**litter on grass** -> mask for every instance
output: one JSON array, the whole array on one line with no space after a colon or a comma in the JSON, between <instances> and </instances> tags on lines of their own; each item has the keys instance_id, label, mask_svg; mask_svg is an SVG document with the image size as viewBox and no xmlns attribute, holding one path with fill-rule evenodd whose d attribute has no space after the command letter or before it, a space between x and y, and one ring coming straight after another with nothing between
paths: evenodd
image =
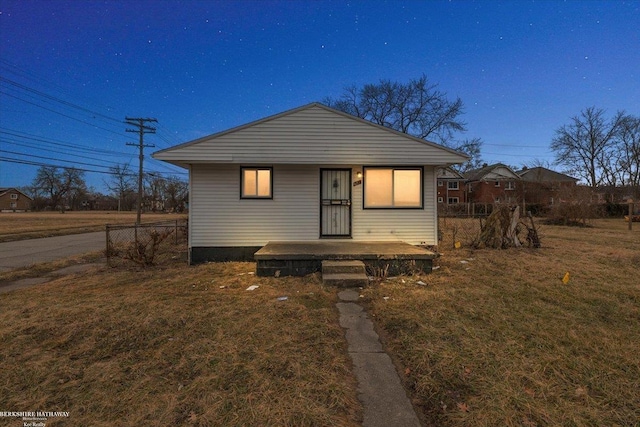
<instances>
[{"instance_id":1,"label":"litter on grass","mask_svg":"<svg viewBox=\"0 0 640 427\"><path fill-rule=\"evenodd\" d=\"M415 282L419 285L424 286L428 285L425 283L426 282L420 281Z\"/></svg>"},{"instance_id":2,"label":"litter on grass","mask_svg":"<svg viewBox=\"0 0 640 427\"><path fill-rule=\"evenodd\" d=\"M286 296L280 296L282 297L278 297L277 300L280 301L287 301L288 299L288 297Z\"/></svg>"},{"instance_id":3,"label":"litter on grass","mask_svg":"<svg viewBox=\"0 0 640 427\"><path fill-rule=\"evenodd\" d=\"M260 285L252 285L245 289L248 291L252 291L260 287L258 286Z\"/></svg>"}]
</instances>

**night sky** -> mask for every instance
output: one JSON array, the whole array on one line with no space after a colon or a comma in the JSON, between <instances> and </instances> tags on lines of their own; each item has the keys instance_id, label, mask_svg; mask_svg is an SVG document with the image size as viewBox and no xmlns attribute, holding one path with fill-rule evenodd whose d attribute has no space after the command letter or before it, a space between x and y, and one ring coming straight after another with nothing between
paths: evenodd
<instances>
[{"instance_id":1,"label":"night sky","mask_svg":"<svg viewBox=\"0 0 640 427\"><path fill-rule=\"evenodd\" d=\"M125 132L124 116L158 118L158 133L146 136L145 143L156 145L145 154L329 97L338 98L346 86L374 83L384 79L405 83L424 74L446 94L463 99L468 131L458 139L478 137L484 141L482 156L487 163L501 162L516 166L538 161L553 161L549 146L555 130L589 105L606 109L610 117L619 109L640 116L640 1L405 1L90 1L0 0L0 160L0 187L24 186L32 182L39 163L84 168L88 184L103 192L109 166L128 162L137 171L137 149L125 143L138 141L135 134ZM185 170L148 158L144 167L157 173L186 175Z\"/></svg>"}]
</instances>

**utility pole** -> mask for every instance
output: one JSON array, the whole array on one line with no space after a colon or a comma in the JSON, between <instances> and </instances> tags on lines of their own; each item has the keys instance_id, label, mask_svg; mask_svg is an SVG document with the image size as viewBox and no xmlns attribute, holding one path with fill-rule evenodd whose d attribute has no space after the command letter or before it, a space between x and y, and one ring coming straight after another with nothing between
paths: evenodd
<instances>
[{"instance_id":1,"label":"utility pole","mask_svg":"<svg viewBox=\"0 0 640 427\"><path fill-rule=\"evenodd\" d=\"M134 132L139 134L139 144L131 143L126 143L126 145L135 146L139 146L139 164L138 185L137 208L137 215L136 224L140 224L141 220L142 198L143 161L144 157L143 151L145 147L155 147L151 144L144 145L144 134L149 133L156 133L156 128L148 126L144 123L151 122L157 122L157 119L151 118L135 118L125 117L126 123L137 128L138 129L126 129L126 132Z\"/></svg>"}]
</instances>

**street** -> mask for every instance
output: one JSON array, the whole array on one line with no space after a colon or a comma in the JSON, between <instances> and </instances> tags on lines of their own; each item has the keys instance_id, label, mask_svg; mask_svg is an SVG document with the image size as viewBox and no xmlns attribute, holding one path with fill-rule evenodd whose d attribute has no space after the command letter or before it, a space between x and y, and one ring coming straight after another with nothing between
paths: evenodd
<instances>
[{"instance_id":1,"label":"street","mask_svg":"<svg viewBox=\"0 0 640 427\"><path fill-rule=\"evenodd\" d=\"M105 249L105 231L98 232L33 239L10 242L0 243L0 271L4 271L26 266L37 263L48 262L85 253L99 251Z\"/></svg>"}]
</instances>

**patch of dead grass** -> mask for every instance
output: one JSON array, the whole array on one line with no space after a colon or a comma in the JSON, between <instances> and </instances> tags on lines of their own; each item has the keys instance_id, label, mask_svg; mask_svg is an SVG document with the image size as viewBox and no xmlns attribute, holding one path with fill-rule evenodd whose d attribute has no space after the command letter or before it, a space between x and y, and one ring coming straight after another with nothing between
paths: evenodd
<instances>
[{"instance_id":1,"label":"patch of dead grass","mask_svg":"<svg viewBox=\"0 0 640 427\"><path fill-rule=\"evenodd\" d=\"M430 275L419 278L427 286L417 286L415 280L388 280L365 291L366 299L391 351L408 370L406 381L429 423L437 426L635 425L640 417L640 355L637 344L640 340L640 226L630 233L618 220L595 221L592 228L575 228L544 226L543 248L515 250L445 250L438 262L440 268ZM567 271L571 279L565 285L561 280Z\"/></svg>"},{"instance_id":2,"label":"patch of dead grass","mask_svg":"<svg viewBox=\"0 0 640 427\"><path fill-rule=\"evenodd\" d=\"M250 274L256 265L248 263L219 263L194 267L178 266L138 271L112 270L57 279L44 285L0 295L0 407L9 410L70 411L70 419L50 419L47 425L155 425L240 426L255 425L308 426L323 425L356 426L362 416L343 332L338 323L335 290L322 287L318 275L301 278L257 278ZM254 283L260 287L253 291L244 290ZM287 301L277 301L279 296L288 296Z\"/></svg>"},{"instance_id":3,"label":"patch of dead grass","mask_svg":"<svg viewBox=\"0 0 640 427\"><path fill-rule=\"evenodd\" d=\"M45 212L0 213L0 242L47 237L104 230L106 224L133 224L136 220L136 212L98 211L68 211L63 214L57 211L48 211ZM142 222L151 222L177 220L185 219L187 215L181 214L149 213L142 213Z\"/></svg>"}]
</instances>

